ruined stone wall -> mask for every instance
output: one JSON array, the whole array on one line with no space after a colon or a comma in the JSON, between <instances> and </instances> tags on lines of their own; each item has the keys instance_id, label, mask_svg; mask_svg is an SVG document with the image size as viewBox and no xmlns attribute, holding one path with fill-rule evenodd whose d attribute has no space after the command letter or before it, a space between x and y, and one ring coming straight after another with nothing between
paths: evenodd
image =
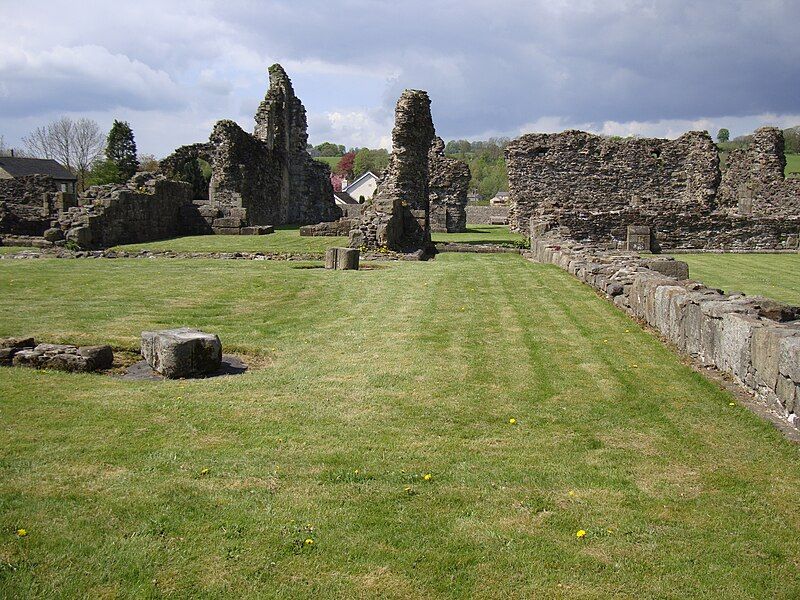
<instances>
[{"instance_id":1,"label":"ruined stone wall","mask_svg":"<svg viewBox=\"0 0 800 600\"><path fill-rule=\"evenodd\" d=\"M223 233L222 229L231 229L251 225L285 224L281 212L281 198L285 183L282 173L284 165L269 149L266 144L243 130L234 121L224 120L216 124L210 138L214 153L208 206L203 208L204 216L210 219L215 232Z\"/></svg>"},{"instance_id":2,"label":"ruined stone wall","mask_svg":"<svg viewBox=\"0 0 800 600\"><path fill-rule=\"evenodd\" d=\"M467 164L459 160L445 156L445 145L441 138L435 137L429 152L429 213L431 232L466 232L467 217L466 213L467 193L471 175Z\"/></svg>"},{"instance_id":3,"label":"ruined stone wall","mask_svg":"<svg viewBox=\"0 0 800 600\"><path fill-rule=\"evenodd\" d=\"M467 205L466 212L467 224L491 224L493 220L507 219L509 210L508 206L487 206Z\"/></svg>"},{"instance_id":4,"label":"ruined stone wall","mask_svg":"<svg viewBox=\"0 0 800 600\"><path fill-rule=\"evenodd\" d=\"M506 150L512 204L509 211L509 223L512 229L526 233L531 215L568 227L574 238L596 240L625 239L625 226L642 224L680 214L710 214L719 179L718 153L708 133L690 132L675 140L639 139L613 140L579 131L568 131L560 134L530 134L511 142Z\"/></svg>"},{"instance_id":5,"label":"ruined stone wall","mask_svg":"<svg viewBox=\"0 0 800 600\"><path fill-rule=\"evenodd\" d=\"M238 233L253 226L288 224L311 224L338 219L342 213L334 202L329 168L323 163L314 160L307 152L307 122L305 108L295 95L290 80L280 65L273 65L270 69L270 87L255 116L256 125L252 136L231 120L218 121L207 143L182 146L160 162L160 170L169 177L179 178L186 161L201 158L212 165L212 173L207 202L197 203L210 231L217 233Z\"/></svg>"},{"instance_id":6,"label":"ruined stone wall","mask_svg":"<svg viewBox=\"0 0 800 600\"><path fill-rule=\"evenodd\" d=\"M351 233L350 246L374 248L385 247L393 251L426 253L431 247L429 213L429 152L435 133L430 110L430 100L426 92L419 90L404 90L397 103L395 113L395 125L392 132L393 151L379 187L370 203L365 208L358 230Z\"/></svg>"},{"instance_id":7,"label":"ruined stone wall","mask_svg":"<svg viewBox=\"0 0 800 600\"><path fill-rule=\"evenodd\" d=\"M618 247L625 246L628 226L645 226L651 229L652 249L723 249L732 250L797 248L800 229L800 183L783 180L782 135L778 130L760 130L751 149L732 153L724 177L720 171L717 149L706 132L690 132L673 141L652 139L612 140L577 131L526 135L511 143L506 150L512 204L508 215L511 228L526 233L530 217L558 226L571 238Z\"/></svg>"},{"instance_id":8,"label":"ruined stone wall","mask_svg":"<svg viewBox=\"0 0 800 600\"><path fill-rule=\"evenodd\" d=\"M282 177L282 184L278 207L279 223L311 224L338 219L342 215L334 201L329 166L314 160L307 151L308 140L306 111L302 103L295 95L291 81L282 67L276 63L269 68L270 87L255 116L254 137L264 143L275 158Z\"/></svg>"},{"instance_id":9,"label":"ruined stone wall","mask_svg":"<svg viewBox=\"0 0 800 600\"><path fill-rule=\"evenodd\" d=\"M773 127L765 127L756 131L751 142L746 148L736 149L729 153L727 169L723 173L718 195L718 204L721 212L748 217L797 217L800 213L800 179L785 179L784 173L786 164L783 134L781 130Z\"/></svg>"},{"instance_id":10,"label":"ruined stone wall","mask_svg":"<svg viewBox=\"0 0 800 600\"><path fill-rule=\"evenodd\" d=\"M531 257L540 262L558 265L608 297L617 306L656 329L680 351L701 366L712 367L729 374L740 384L759 397L779 406L782 417L794 423L800 411L800 329L796 320L800 315L800 309L761 297L748 297L742 294L726 294L689 279L686 264L678 261L644 259L635 254L606 251L549 234L531 238Z\"/></svg>"},{"instance_id":11,"label":"ruined stone wall","mask_svg":"<svg viewBox=\"0 0 800 600\"><path fill-rule=\"evenodd\" d=\"M143 242L202 233L204 222L192 201L192 187L186 183L167 180L164 176L151 173L138 173L125 184L96 186L89 188L79 200L80 206L71 208L59 214L57 225L66 239L84 248L104 248L120 244Z\"/></svg>"},{"instance_id":12,"label":"ruined stone wall","mask_svg":"<svg viewBox=\"0 0 800 600\"><path fill-rule=\"evenodd\" d=\"M41 235L48 226L50 220L49 213L45 208L45 197L54 196L58 190L58 186L51 177L43 175L30 175L8 179L0 179L0 233L19 235Z\"/></svg>"}]
</instances>

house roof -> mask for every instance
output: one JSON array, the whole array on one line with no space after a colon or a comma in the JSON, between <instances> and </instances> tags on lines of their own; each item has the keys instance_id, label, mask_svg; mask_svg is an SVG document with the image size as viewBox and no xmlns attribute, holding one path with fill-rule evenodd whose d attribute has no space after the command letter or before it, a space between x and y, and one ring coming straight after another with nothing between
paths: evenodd
<instances>
[{"instance_id":1,"label":"house roof","mask_svg":"<svg viewBox=\"0 0 800 600\"><path fill-rule=\"evenodd\" d=\"M367 171L358 178L351 182L346 186L345 190L348 190L354 187L361 182L367 178L371 177L376 180L379 178L375 174L370 171Z\"/></svg>"},{"instance_id":2,"label":"house roof","mask_svg":"<svg viewBox=\"0 0 800 600\"><path fill-rule=\"evenodd\" d=\"M334 192L335 199L339 201L343 204L358 204L358 201L354 199L351 195L346 192Z\"/></svg>"},{"instance_id":3,"label":"house roof","mask_svg":"<svg viewBox=\"0 0 800 600\"><path fill-rule=\"evenodd\" d=\"M502 191L498 191L495 197L500 198L505 198L509 196L509 192Z\"/></svg>"},{"instance_id":4,"label":"house roof","mask_svg":"<svg viewBox=\"0 0 800 600\"><path fill-rule=\"evenodd\" d=\"M78 180L73 174L55 160L49 159L14 157L0 156L0 168L13 177L18 177L30 175L46 175L55 179L70 180Z\"/></svg>"}]
</instances>

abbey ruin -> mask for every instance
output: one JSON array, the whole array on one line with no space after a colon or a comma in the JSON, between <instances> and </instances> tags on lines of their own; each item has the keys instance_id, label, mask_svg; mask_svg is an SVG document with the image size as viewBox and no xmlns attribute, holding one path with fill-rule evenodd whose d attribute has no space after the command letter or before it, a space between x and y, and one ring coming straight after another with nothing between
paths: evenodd
<instances>
[{"instance_id":1,"label":"abbey ruin","mask_svg":"<svg viewBox=\"0 0 800 600\"><path fill-rule=\"evenodd\" d=\"M649 139L614 140L578 131L525 135L510 144L506 151L511 199L510 226L516 231L530 233L531 222L544 229L559 228L565 237L615 248L646 250L690 249L763 250L797 249L800 231L800 179L784 179L785 156L782 132L775 128L759 128L750 147L731 152L726 169L721 169L718 150L707 132L689 132L675 140Z\"/></svg>"}]
</instances>

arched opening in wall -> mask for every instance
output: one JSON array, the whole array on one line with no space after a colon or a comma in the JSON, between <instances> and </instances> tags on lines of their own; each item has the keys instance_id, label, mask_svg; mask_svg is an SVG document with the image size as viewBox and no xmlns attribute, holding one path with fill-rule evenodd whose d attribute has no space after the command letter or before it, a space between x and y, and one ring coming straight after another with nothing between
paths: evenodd
<instances>
[{"instance_id":1,"label":"arched opening in wall","mask_svg":"<svg viewBox=\"0 0 800 600\"><path fill-rule=\"evenodd\" d=\"M201 158L193 158L186 161L183 165L178 176L179 180L183 181L192 185L194 199L203 200L207 200L209 196L209 184L211 176L211 165L205 160Z\"/></svg>"}]
</instances>

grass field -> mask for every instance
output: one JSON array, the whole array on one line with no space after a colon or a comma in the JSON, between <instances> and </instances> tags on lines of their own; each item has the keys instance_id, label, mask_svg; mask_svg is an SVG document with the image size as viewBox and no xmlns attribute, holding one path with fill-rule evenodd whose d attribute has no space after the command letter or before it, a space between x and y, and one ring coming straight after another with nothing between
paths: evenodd
<instances>
[{"instance_id":1,"label":"grass field","mask_svg":"<svg viewBox=\"0 0 800 600\"><path fill-rule=\"evenodd\" d=\"M193 236L153 242L116 246L116 250L137 251L145 249L155 251L218 252L324 252L327 247L347 245L347 237L301 237L296 226L277 227L274 234L263 236ZM510 233L506 226L470 225L467 233L452 234L440 233L433 233L433 241L457 241L465 243L491 243L521 245L524 241L524 237L518 234Z\"/></svg>"},{"instance_id":2,"label":"grass field","mask_svg":"<svg viewBox=\"0 0 800 600\"><path fill-rule=\"evenodd\" d=\"M679 254L675 258L688 262L691 278L700 280L710 286L718 287L726 291L741 291L751 295L762 295L786 302L800 305L800 254Z\"/></svg>"},{"instance_id":3,"label":"grass field","mask_svg":"<svg viewBox=\"0 0 800 600\"><path fill-rule=\"evenodd\" d=\"M12 254L23 251L28 250L35 250L35 248L24 247L14 246L0 246L0 254Z\"/></svg>"},{"instance_id":4,"label":"grass field","mask_svg":"<svg viewBox=\"0 0 800 600\"><path fill-rule=\"evenodd\" d=\"M800 154L787 154L786 157L787 163L785 171L786 175L794 174L794 176L800 175Z\"/></svg>"},{"instance_id":5,"label":"grass field","mask_svg":"<svg viewBox=\"0 0 800 600\"><path fill-rule=\"evenodd\" d=\"M326 163L330 166L332 171L337 165L340 161L342 157L315 157L315 160Z\"/></svg>"},{"instance_id":6,"label":"grass field","mask_svg":"<svg viewBox=\"0 0 800 600\"><path fill-rule=\"evenodd\" d=\"M516 233L510 232L507 226L499 225L467 225L468 232L462 233L432 233L432 239L436 242L454 242L474 244L499 244L521 246L525 244L526 238L522 235Z\"/></svg>"},{"instance_id":7,"label":"grass field","mask_svg":"<svg viewBox=\"0 0 800 600\"><path fill-rule=\"evenodd\" d=\"M242 353L256 368L242 376L191 381L131 382L107 377L3 368L0 376L0 597L358 597L789 598L798 597L800 450L718 388L685 366L664 346L568 274L552 266L534 265L515 255L445 254L428 263L399 262L370 271L332 272L302 264L193 260L49 260L0 262L0 335L36 335L40 340L111 344L134 349L141 330L187 324L219 333L227 351Z\"/></svg>"},{"instance_id":8,"label":"grass field","mask_svg":"<svg viewBox=\"0 0 800 600\"><path fill-rule=\"evenodd\" d=\"M276 227L275 233L261 236L237 236L215 235L192 236L159 241L117 246L115 250L137 251L145 249L155 251L216 252L304 252L324 253L325 249L332 246L341 246L347 244L347 237L304 237L299 235L299 228L292 226Z\"/></svg>"}]
</instances>

